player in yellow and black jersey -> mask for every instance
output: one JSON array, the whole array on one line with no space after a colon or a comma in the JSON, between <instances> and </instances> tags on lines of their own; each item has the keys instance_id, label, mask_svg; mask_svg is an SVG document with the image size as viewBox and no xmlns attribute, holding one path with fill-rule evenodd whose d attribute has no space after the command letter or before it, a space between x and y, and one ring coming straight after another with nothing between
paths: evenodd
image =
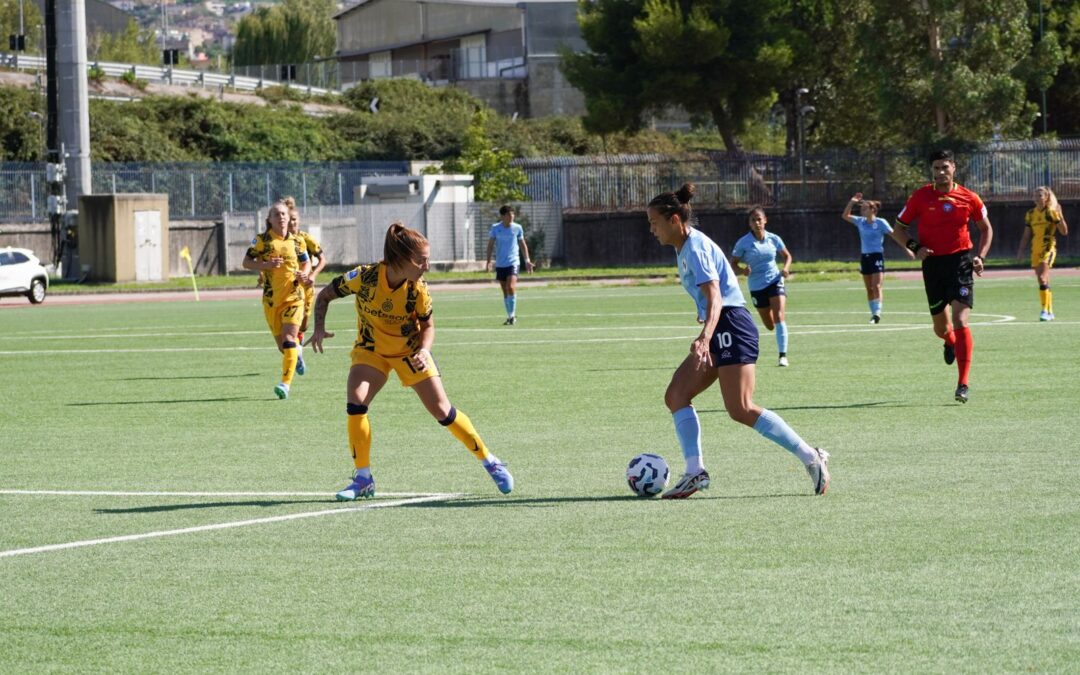
<instances>
[{"instance_id":1,"label":"player in yellow and black jersey","mask_svg":"<svg viewBox=\"0 0 1080 675\"><path fill-rule=\"evenodd\" d=\"M392 369L401 382L415 391L430 414L451 432L483 465L502 493L509 494L513 487L513 477L500 460L488 450L466 414L452 406L444 390L440 373L431 352L435 334L431 298L423 275L429 267L429 243L419 232L394 222L387 232L384 247L384 260L374 264L362 265L335 279L318 294L315 304L315 326L308 342L316 353L324 352L323 342L335 335L326 331L325 318L329 302L353 294L358 322L358 336L352 350L347 389L348 435L355 466L353 482L335 495L338 500L349 501L376 495L370 468L371 430L367 412L374 398L386 383Z\"/></svg>"},{"instance_id":2,"label":"player in yellow and black jersey","mask_svg":"<svg viewBox=\"0 0 1080 675\"><path fill-rule=\"evenodd\" d=\"M285 197L284 201L289 208L290 215L289 226L289 231L292 236L299 240L301 247L307 254L311 262L312 268L305 283L301 284L304 295L304 311L298 334L298 357L296 371L298 375L303 375L307 369L303 356L304 334L307 330L310 317L316 294L315 286L318 274L324 269L327 263L326 255L318 242L308 233L300 230L300 215L293 197Z\"/></svg>"},{"instance_id":3,"label":"player in yellow and black jersey","mask_svg":"<svg viewBox=\"0 0 1080 675\"><path fill-rule=\"evenodd\" d=\"M1054 319L1052 297L1050 286L1050 272L1056 257L1056 234L1067 235L1068 231L1060 206L1053 191L1049 187L1041 186L1036 189L1034 197L1035 206L1025 214L1025 227L1018 249L1017 257L1023 259L1024 252L1030 242L1031 266L1034 270L1038 282L1041 307L1040 321L1049 321Z\"/></svg>"},{"instance_id":4,"label":"player in yellow and black jersey","mask_svg":"<svg viewBox=\"0 0 1080 675\"><path fill-rule=\"evenodd\" d=\"M273 389L279 399L288 398L298 356L298 334L303 315L304 298L302 288L307 281L311 269L307 254L301 247L298 239L288 233L289 208L282 200L271 206L267 220L268 229L253 239L242 264L245 269L261 271L264 315L283 358L281 382Z\"/></svg>"}]
</instances>

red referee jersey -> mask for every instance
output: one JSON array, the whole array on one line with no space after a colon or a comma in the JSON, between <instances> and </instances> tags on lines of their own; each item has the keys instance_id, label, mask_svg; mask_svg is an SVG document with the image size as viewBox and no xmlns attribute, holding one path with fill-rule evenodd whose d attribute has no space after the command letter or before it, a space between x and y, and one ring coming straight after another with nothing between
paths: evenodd
<instances>
[{"instance_id":1,"label":"red referee jersey","mask_svg":"<svg viewBox=\"0 0 1080 675\"><path fill-rule=\"evenodd\" d=\"M933 251L933 256L946 255L969 249L973 246L968 225L971 220L980 221L987 216L986 208L979 196L974 192L955 183L949 192L938 192L931 183L914 191L897 218L900 223L909 226L917 221L919 243Z\"/></svg>"}]
</instances>

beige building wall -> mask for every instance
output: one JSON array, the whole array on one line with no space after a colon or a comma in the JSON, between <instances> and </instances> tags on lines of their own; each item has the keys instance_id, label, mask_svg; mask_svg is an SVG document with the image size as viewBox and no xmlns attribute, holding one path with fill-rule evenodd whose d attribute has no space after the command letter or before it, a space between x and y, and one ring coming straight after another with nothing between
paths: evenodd
<instances>
[{"instance_id":1,"label":"beige building wall","mask_svg":"<svg viewBox=\"0 0 1080 675\"><path fill-rule=\"evenodd\" d=\"M80 263L87 272L87 279L95 281L128 282L139 280L139 262L143 264L142 269L158 270L148 280L155 276L161 280L169 279L169 211L167 194L110 194L106 195L84 195L79 198L78 247ZM160 238L157 242L138 241L136 225L142 211L157 215L153 217L160 225ZM138 249L148 245L157 248L155 255L159 260L140 261Z\"/></svg>"}]
</instances>

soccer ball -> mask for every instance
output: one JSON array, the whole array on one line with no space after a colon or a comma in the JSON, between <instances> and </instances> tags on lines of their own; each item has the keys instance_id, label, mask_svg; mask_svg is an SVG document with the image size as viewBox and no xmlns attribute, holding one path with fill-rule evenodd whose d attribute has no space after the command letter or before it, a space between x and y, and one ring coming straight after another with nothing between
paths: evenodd
<instances>
[{"instance_id":1,"label":"soccer ball","mask_svg":"<svg viewBox=\"0 0 1080 675\"><path fill-rule=\"evenodd\" d=\"M633 458L629 464L626 471L627 482L631 490L637 495L643 497L652 497L661 493L669 483L669 468L665 458L655 454L643 453Z\"/></svg>"}]
</instances>

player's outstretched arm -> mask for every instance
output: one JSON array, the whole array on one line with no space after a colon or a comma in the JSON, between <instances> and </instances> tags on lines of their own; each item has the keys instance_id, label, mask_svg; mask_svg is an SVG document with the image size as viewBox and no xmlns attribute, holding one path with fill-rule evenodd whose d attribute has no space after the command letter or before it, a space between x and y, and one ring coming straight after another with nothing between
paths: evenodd
<instances>
[{"instance_id":1,"label":"player's outstretched arm","mask_svg":"<svg viewBox=\"0 0 1080 675\"><path fill-rule=\"evenodd\" d=\"M842 215L842 219L852 224L855 222L851 214L853 207L861 202L862 198L862 193L856 193L846 204Z\"/></svg>"},{"instance_id":2,"label":"player's outstretched arm","mask_svg":"<svg viewBox=\"0 0 1080 675\"><path fill-rule=\"evenodd\" d=\"M325 330L325 319L329 303L338 297L331 284L321 290L316 299L314 309L315 321L315 325L313 330L305 345L310 345L316 353L324 353L323 341L334 337L334 333L330 333Z\"/></svg>"}]
</instances>

